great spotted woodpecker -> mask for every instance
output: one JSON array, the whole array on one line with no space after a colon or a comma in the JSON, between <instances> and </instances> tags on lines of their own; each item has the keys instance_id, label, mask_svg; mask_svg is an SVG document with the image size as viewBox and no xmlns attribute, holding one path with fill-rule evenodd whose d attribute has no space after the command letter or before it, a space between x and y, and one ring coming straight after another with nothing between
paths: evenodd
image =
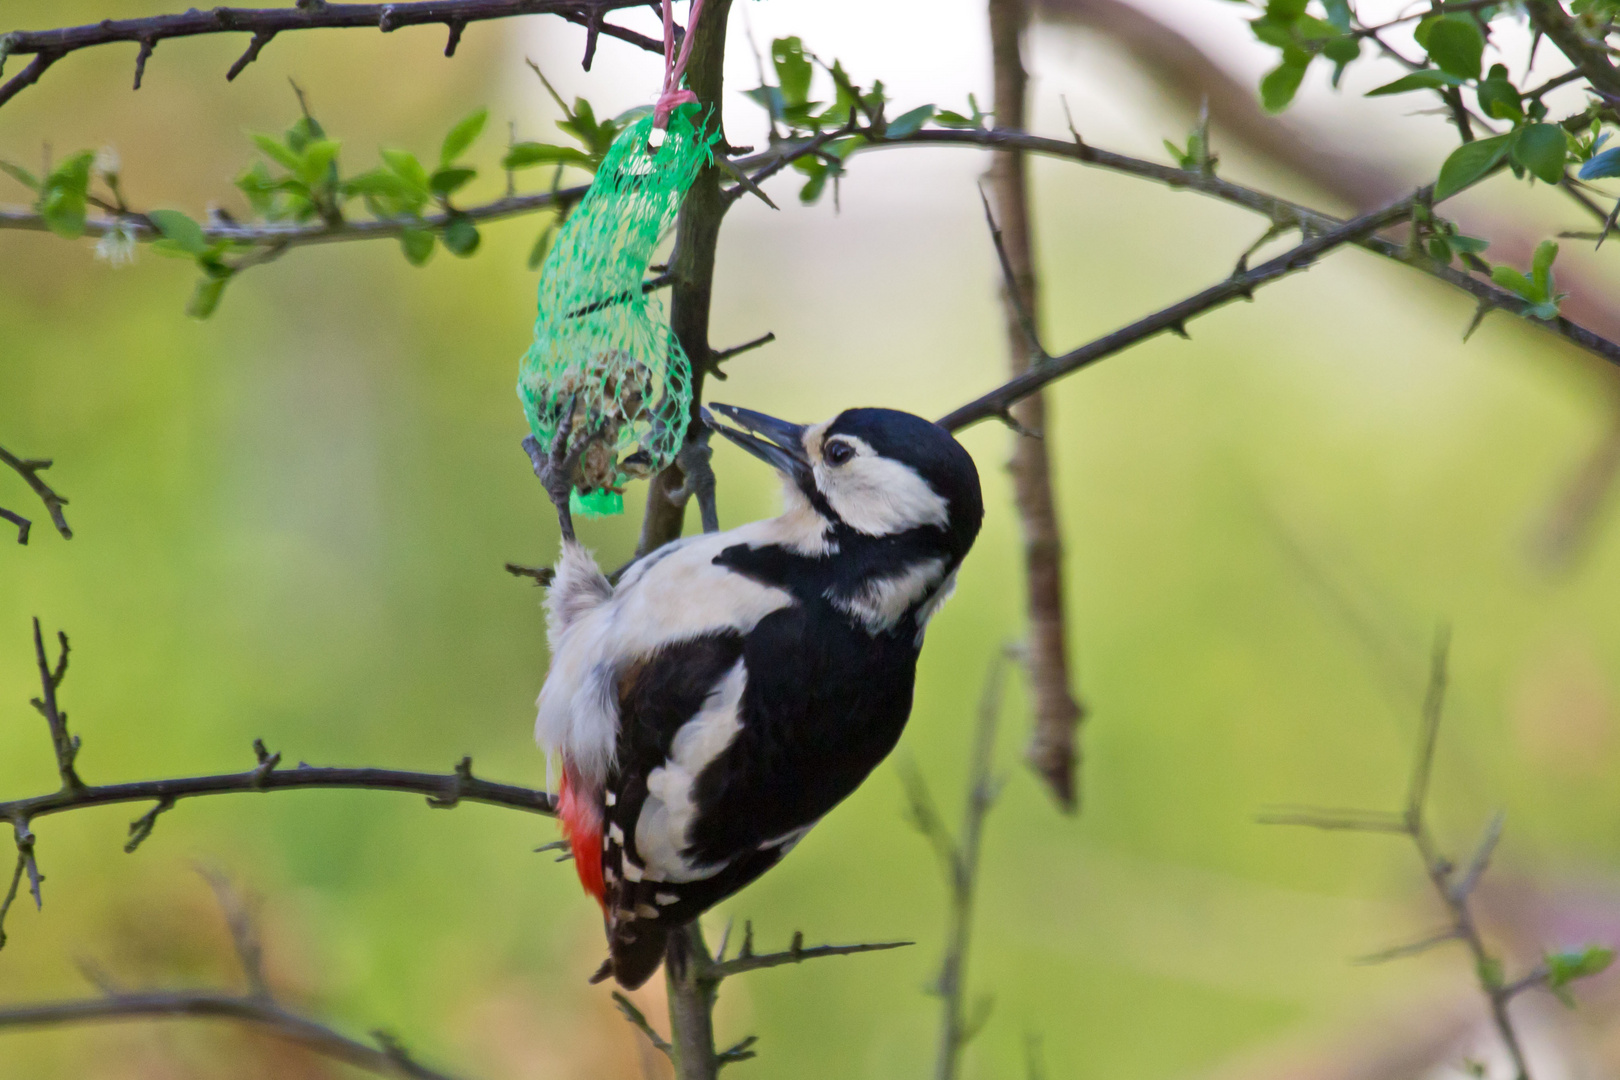
<instances>
[{"instance_id":1,"label":"great spotted woodpecker","mask_svg":"<svg viewBox=\"0 0 1620 1080\"><path fill-rule=\"evenodd\" d=\"M773 867L832 808L852 792L896 744L911 710L915 668L926 625L954 588L957 570L976 538L984 514L978 476L972 458L943 428L914 415L885 409L853 408L820 425L796 425L740 408L716 405L713 410L746 431L704 418L716 432L778 469L784 480L786 511L777 518L672 542L638 561L613 586L564 524L564 543L547 602L551 663L538 703L537 740L561 759L560 817L582 883L603 907L610 955L598 974L635 989L659 967L669 934Z\"/></svg>"}]
</instances>

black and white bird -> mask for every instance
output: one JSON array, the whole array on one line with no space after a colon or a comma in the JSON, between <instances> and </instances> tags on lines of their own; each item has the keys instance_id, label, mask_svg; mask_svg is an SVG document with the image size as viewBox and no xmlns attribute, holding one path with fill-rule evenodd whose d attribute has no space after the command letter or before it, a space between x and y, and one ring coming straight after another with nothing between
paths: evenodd
<instances>
[{"instance_id":1,"label":"black and white bird","mask_svg":"<svg viewBox=\"0 0 1620 1080\"><path fill-rule=\"evenodd\" d=\"M614 586L567 530L547 604L552 663L538 701L537 740L561 759L560 816L583 885L603 906L611 956L597 976L637 988L659 967L669 934L773 867L829 811L856 788L896 744L911 710L916 664L927 624L953 590L956 575L980 528L984 508L975 463L946 430L917 416L887 409L855 408L817 425L796 425L736 407L714 406L735 428L705 417L711 428L779 470L784 480L786 510L777 518L672 542L635 563Z\"/></svg>"}]
</instances>

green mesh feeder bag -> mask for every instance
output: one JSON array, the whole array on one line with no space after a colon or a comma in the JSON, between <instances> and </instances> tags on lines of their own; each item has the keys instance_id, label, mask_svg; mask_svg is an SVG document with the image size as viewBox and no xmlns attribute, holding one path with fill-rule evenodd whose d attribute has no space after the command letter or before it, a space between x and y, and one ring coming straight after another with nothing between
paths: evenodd
<instances>
[{"instance_id":1,"label":"green mesh feeder bag","mask_svg":"<svg viewBox=\"0 0 1620 1080\"><path fill-rule=\"evenodd\" d=\"M668 466L683 443L692 398L689 359L669 327L661 300L642 287L656 250L674 223L687 188L711 158L711 144L719 137L694 127L695 105L673 111L661 146L649 146L655 117L646 115L619 134L596 173L588 193L564 223L542 269L534 343L522 360L518 389L532 433L541 445L550 449L567 410L573 408L570 441L580 457L570 501L574 510L590 516L622 512L624 485Z\"/></svg>"}]
</instances>

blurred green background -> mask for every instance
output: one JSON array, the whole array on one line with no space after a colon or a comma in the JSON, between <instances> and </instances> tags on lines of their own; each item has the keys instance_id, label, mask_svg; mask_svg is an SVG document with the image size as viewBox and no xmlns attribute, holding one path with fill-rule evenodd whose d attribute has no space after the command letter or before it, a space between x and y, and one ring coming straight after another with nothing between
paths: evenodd
<instances>
[{"instance_id":1,"label":"blurred green background","mask_svg":"<svg viewBox=\"0 0 1620 1080\"><path fill-rule=\"evenodd\" d=\"M1612 426L1614 380L1572 350L1500 314L1463 345L1471 302L1398 267L1352 251L1194 324L1192 342L1160 338L1057 385L1049 438L1060 488L1078 688L1087 705L1083 814L1062 818L1018 762L1028 714L1013 679L999 752L1008 787L989 824L969 985L995 1001L967 1075L1017 1076L1033 1043L1054 1078L1409 1074L1365 1062L1432 1043L1460 1062L1481 1012L1460 951L1374 968L1348 962L1440 924L1412 853L1400 840L1263 828L1253 818L1268 803L1393 807L1406 779L1431 628L1449 619L1456 649L1434 797L1442 837L1463 852L1496 807L1508 825L1486 902L1490 929L1517 966L1543 947L1620 940L1620 794L1615 789L1620 547L1601 519L1575 563L1554 573L1532 557L1532 542L1574 472ZM556 526L517 444L525 429L512 387L530 332L536 275L522 268L539 219L490 226L478 256L410 269L392 241L299 250L236 281L211 322L182 315L194 271L146 251L127 269L43 234L0 233L0 446L53 459L76 538L65 543L41 522L29 547L0 546L0 796L35 794L54 786L29 637L30 615L73 636L65 700L91 782L246 768L255 736L292 761L444 770L465 753L488 778L544 784L529 728L546 661L540 593L501 566L552 558ZM269 966L284 994L354 1033L387 1028L430 1063L488 1078L640 1076L638 1038L587 978L601 954L599 918L568 868L530 850L555 836L551 822L480 806L440 813L405 795L310 792L184 802L133 857L120 852L133 807L80 812L37 823L47 905L15 909L0 962L0 1004L86 994L85 962L129 986L236 985L226 934L196 864L218 867L261 898ZM241 207L230 181L252 158L245 131L280 130L296 116L292 76L357 171L384 145L430 153L451 121L487 104L479 193L494 195L505 118L526 138L550 138L555 111L521 61L539 57L562 89L616 110L652 95L657 64L606 41L595 73L580 72L575 30L542 19L474 25L450 62L439 29L285 35L232 85L221 80L242 40L165 42L132 95L130 47L76 53L0 112L0 157L33 165L41 152L115 145L137 206ZM920 150L858 158L835 207L743 202L722 235L712 339L720 346L775 330L777 344L734 360L713 397L811 421L869 402L935 416L997 383L1003 366L994 262L973 185L986 160L971 151ZM945 892L929 848L904 822L898 775L886 765L770 875L708 917L711 942L728 919L752 919L760 943L910 939L916 948L757 973L724 986L720 1037L761 1036L740 1077L923 1076L932 1069ZM1262 224L1223 204L1068 165L1039 162L1033 177L1049 340L1066 348L1219 279ZM978 693L992 653L1021 632L1019 544L1004 473L1007 433L985 424L964 435L987 485L987 527L923 653L915 713L898 755L916 762L955 821ZM912 103L988 88L978 3L892 3L875 27L855 4L746 4L762 38L798 26ZM0 1035L0 1077L328 1076L337 1068L227 1026L141 1024ZM1069 104L1094 142L1151 155L1187 118L1084 44L1042 38L1039 124L1061 131L1055 88L1078 71ZM1551 1075L1604 1075L1620 1057L1614 980L1602 977L1573 1017L1526 1002L1534 1053ZM774 482L757 463L723 447L717 457L724 525L773 513ZM157 13L147 0L7 0L5 29ZM1474 199L1475 212L1548 216L1557 207L1500 184ZM632 549L636 510L583 531L610 564ZM1288 179L1229 152L1227 174L1290 191ZM738 10L730 89L754 85ZM1613 288L1601 258L1568 250L1587 287ZM41 517L24 485L2 473L0 505ZM730 104L733 142L759 137L757 112Z\"/></svg>"}]
</instances>

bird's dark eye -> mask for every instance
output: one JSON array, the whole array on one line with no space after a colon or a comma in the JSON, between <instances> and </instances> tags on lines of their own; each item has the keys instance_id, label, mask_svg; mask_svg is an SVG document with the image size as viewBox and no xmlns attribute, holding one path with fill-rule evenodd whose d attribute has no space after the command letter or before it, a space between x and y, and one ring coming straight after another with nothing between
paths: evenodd
<instances>
[{"instance_id":1,"label":"bird's dark eye","mask_svg":"<svg viewBox=\"0 0 1620 1080\"><path fill-rule=\"evenodd\" d=\"M824 452L824 457L831 465L838 466L846 463L855 456L855 448L848 443L840 441L836 441L828 444Z\"/></svg>"}]
</instances>

